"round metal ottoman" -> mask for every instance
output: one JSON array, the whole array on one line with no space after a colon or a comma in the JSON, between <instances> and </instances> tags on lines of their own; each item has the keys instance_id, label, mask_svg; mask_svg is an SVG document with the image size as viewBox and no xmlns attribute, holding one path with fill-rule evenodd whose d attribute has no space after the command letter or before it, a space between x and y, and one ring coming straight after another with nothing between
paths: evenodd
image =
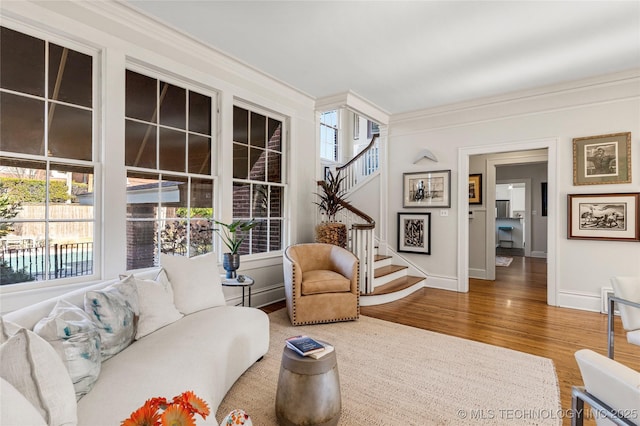
<instances>
[{"instance_id":1,"label":"round metal ottoman","mask_svg":"<svg viewBox=\"0 0 640 426\"><path fill-rule=\"evenodd\" d=\"M296 426L305 425L332 426L337 424L341 413L341 396L336 355L335 350L319 359L301 356L285 346L283 352L276 396L276 415L281 426Z\"/></svg>"}]
</instances>

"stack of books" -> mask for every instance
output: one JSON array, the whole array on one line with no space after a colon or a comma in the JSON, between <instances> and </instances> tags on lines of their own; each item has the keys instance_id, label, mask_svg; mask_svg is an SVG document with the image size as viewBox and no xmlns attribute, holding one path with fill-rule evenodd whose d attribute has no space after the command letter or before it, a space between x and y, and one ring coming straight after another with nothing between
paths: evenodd
<instances>
[{"instance_id":1,"label":"stack of books","mask_svg":"<svg viewBox=\"0 0 640 426\"><path fill-rule=\"evenodd\" d=\"M299 336L294 336L286 339L286 346L295 352L302 356L307 356L316 359L318 359L330 353L334 350L334 347L325 343L321 343L306 335L301 335Z\"/></svg>"}]
</instances>

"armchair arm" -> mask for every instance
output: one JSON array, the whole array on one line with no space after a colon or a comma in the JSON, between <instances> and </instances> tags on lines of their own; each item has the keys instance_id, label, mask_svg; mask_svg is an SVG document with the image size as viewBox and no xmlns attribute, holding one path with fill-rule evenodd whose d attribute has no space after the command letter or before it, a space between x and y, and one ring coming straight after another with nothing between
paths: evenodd
<instances>
[{"instance_id":1,"label":"armchair arm","mask_svg":"<svg viewBox=\"0 0 640 426\"><path fill-rule=\"evenodd\" d=\"M598 411L598 415L603 416L605 415L617 424L636 424L640 417L640 373L624 365L588 349L581 349L574 354L578 363L584 383L586 389L574 388L572 392L574 408L574 415L581 416L580 405L585 401Z\"/></svg>"},{"instance_id":2,"label":"armchair arm","mask_svg":"<svg viewBox=\"0 0 640 426\"><path fill-rule=\"evenodd\" d=\"M359 261L357 257L350 251L337 246L332 249L330 257L335 271L347 278L351 281L351 293L358 294L358 283Z\"/></svg>"}]
</instances>

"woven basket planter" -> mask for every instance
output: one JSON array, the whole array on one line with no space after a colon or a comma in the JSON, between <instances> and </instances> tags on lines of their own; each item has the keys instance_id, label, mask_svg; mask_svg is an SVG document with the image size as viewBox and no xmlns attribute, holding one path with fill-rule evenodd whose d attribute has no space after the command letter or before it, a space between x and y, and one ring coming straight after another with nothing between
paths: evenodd
<instances>
[{"instance_id":1,"label":"woven basket planter","mask_svg":"<svg viewBox=\"0 0 640 426\"><path fill-rule=\"evenodd\" d=\"M337 222L324 222L316 226L316 242L321 243L326 243L336 245L346 249L347 245L347 228L345 224Z\"/></svg>"}]
</instances>

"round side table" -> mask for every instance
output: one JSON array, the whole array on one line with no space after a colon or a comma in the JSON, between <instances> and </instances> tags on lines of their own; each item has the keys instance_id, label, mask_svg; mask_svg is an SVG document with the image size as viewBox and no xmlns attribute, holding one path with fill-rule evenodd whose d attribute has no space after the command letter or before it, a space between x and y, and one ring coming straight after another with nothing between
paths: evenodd
<instances>
[{"instance_id":1,"label":"round side table","mask_svg":"<svg viewBox=\"0 0 640 426\"><path fill-rule=\"evenodd\" d=\"M286 346L283 351L276 396L276 414L280 425L285 426L314 425L319 426L332 426L337 425L341 412L341 397L337 361L335 350L319 359L300 356Z\"/></svg>"},{"instance_id":2,"label":"round side table","mask_svg":"<svg viewBox=\"0 0 640 426\"><path fill-rule=\"evenodd\" d=\"M221 277L221 285L229 287L242 287L242 302L238 305L251 307L251 288L254 283L254 279L252 277L245 275L239 275L235 278L226 278L226 275L222 274ZM247 304L245 305L245 288L248 289L248 295ZM241 277L245 277L242 282L237 279Z\"/></svg>"}]
</instances>

